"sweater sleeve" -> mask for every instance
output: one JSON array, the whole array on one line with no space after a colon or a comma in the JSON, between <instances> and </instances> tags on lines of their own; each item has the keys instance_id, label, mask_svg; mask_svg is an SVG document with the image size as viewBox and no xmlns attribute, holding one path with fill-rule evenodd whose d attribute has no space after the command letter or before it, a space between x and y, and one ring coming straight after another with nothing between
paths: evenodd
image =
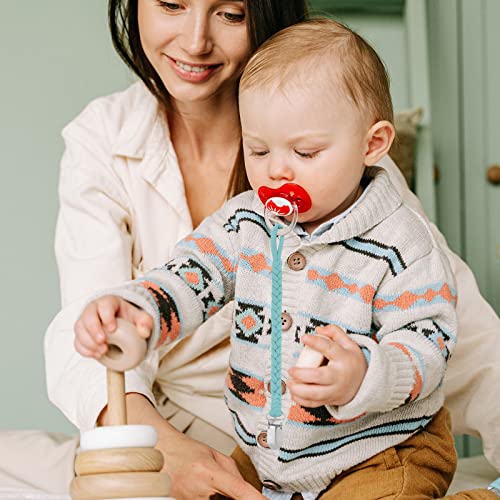
<instances>
[{"instance_id":1,"label":"sweater sleeve","mask_svg":"<svg viewBox=\"0 0 500 500\"><path fill-rule=\"evenodd\" d=\"M187 236L176 245L173 259L164 265L152 270L139 279L129 282L124 286L102 291L94 299L107 294L118 295L148 312L154 318L154 327L149 342L149 352L164 344L180 339L191 333L232 299L234 295L234 283L238 254L235 249L237 236L233 233L228 233L224 228L224 206L220 211L204 220L196 231Z\"/></svg>"},{"instance_id":2,"label":"sweater sleeve","mask_svg":"<svg viewBox=\"0 0 500 500\"><path fill-rule=\"evenodd\" d=\"M369 412L386 412L405 404L425 398L434 392L442 382L446 366L456 342L456 294L453 276L446 258L440 249L434 247L429 253L395 275L389 270L373 299L373 323L376 330L372 338L361 335L352 335L353 339L362 347L367 348L370 352L368 369L360 389L352 401L340 407L328 407L334 418L348 419Z\"/></svg>"}]
</instances>

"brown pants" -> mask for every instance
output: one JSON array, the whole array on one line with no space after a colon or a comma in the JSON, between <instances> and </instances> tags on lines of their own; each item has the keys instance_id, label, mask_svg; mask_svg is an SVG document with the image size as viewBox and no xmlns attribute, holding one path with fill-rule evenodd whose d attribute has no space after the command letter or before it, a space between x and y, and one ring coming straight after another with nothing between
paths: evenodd
<instances>
[{"instance_id":1,"label":"brown pants","mask_svg":"<svg viewBox=\"0 0 500 500\"><path fill-rule=\"evenodd\" d=\"M476 500L499 499L496 495L484 489L466 491L450 496L445 496L456 468L457 457L451 432L450 416L446 409L441 409L424 429L397 446L388 449L340 474L317 499L324 500L366 500L387 499L410 500L445 499ZM261 492L262 487L254 467L248 457L241 449L237 447L232 456L244 478ZM293 500L299 500L302 496L294 493Z\"/></svg>"}]
</instances>

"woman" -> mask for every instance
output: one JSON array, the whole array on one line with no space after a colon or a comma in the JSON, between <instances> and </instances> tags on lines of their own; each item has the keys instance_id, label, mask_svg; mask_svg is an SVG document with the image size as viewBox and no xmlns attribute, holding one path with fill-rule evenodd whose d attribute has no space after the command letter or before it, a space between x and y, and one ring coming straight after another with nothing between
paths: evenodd
<instances>
[{"instance_id":1,"label":"woman","mask_svg":"<svg viewBox=\"0 0 500 500\"><path fill-rule=\"evenodd\" d=\"M167 2L152 0L109 1L111 36L120 55L142 81L120 94L95 101L62 132L67 146L61 166L60 209L56 238L56 251L59 265L63 306L98 289L116 284L167 261L175 243L224 202L229 189L230 172L240 159L240 133L236 98L238 79L249 56L268 36L307 16L304 0L187 0ZM151 387L154 379L169 399L159 407L164 417L175 411L174 424L196 437L202 432L205 441L230 454L233 441L217 428L229 429L229 422L222 399L222 378L227 367L227 337L230 307L196 333L192 342L179 344L172 353L161 352L161 368L158 359L150 359L128 378L129 421L155 424L168 471L174 482L172 495L179 499L204 497L217 490L235 498L261 498L260 494L242 480L233 462L221 453L174 430L151 404L155 399ZM46 344L48 386L51 398L80 429L106 422L106 394L101 367L76 356L70 342L77 306L69 306L57 317L48 334ZM173 409L172 399L190 413ZM189 467L196 464L196 482ZM204 417L193 421L192 414Z\"/></svg>"},{"instance_id":2,"label":"woman","mask_svg":"<svg viewBox=\"0 0 500 500\"><path fill-rule=\"evenodd\" d=\"M60 205L56 243L64 308L49 328L46 339L46 361L49 398L82 430L107 421L104 371L95 361L83 359L74 352L72 329L82 303L93 291L118 284L168 260L175 243L222 203L228 193L238 192L237 182L227 183L234 165L241 160L236 88L241 69L254 49L275 32L306 17L304 0L177 0L170 2L151 0L109 0L111 34L119 54L142 80L122 93L94 101L63 132L67 148L61 166ZM224 454L232 451L233 441L223 432L231 428L221 397L223 376L227 367L227 334L231 310L228 306L188 339L161 351L126 376L129 423L150 423L157 428L166 469L173 481L172 495L178 499L206 498L217 492L233 498L263 498L241 476L233 461ZM473 285L465 292L476 305L476 314L491 325L493 317ZM389 158L385 164L406 198L412 197ZM470 271L456 260L461 271L468 280Z\"/></svg>"}]
</instances>

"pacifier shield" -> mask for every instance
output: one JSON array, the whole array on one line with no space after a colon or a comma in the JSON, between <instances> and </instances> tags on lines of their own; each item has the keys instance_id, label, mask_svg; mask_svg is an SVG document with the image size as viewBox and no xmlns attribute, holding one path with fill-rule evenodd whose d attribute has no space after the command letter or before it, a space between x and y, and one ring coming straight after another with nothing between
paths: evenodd
<instances>
[{"instance_id":1,"label":"pacifier shield","mask_svg":"<svg viewBox=\"0 0 500 500\"><path fill-rule=\"evenodd\" d=\"M305 189L297 184L291 183L287 183L277 188L272 188L265 186L261 186L258 190L258 195L263 204L270 210L271 210L279 215L290 215L292 212L285 214L279 212L275 212L271 207L267 205L268 200L272 199L275 200L273 203L276 203L276 200L280 198L288 201L293 210L293 205L296 205L298 213L303 213L307 211L311 208L312 204L311 198ZM278 206L280 211L284 205L284 203L280 201Z\"/></svg>"}]
</instances>

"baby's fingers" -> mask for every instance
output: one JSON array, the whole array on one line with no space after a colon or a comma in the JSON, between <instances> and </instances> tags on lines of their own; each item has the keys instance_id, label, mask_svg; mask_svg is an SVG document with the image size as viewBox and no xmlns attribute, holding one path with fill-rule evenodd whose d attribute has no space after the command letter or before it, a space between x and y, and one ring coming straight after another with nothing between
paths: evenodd
<instances>
[{"instance_id":1,"label":"baby's fingers","mask_svg":"<svg viewBox=\"0 0 500 500\"><path fill-rule=\"evenodd\" d=\"M302 406L311 407L319 407L329 403L335 395L334 389L330 386L322 386L314 384L302 384L295 382L289 382L289 389L292 396L292 399Z\"/></svg>"},{"instance_id":2,"label":"baby's fingers","mask_svg":"<svg viewBox=\"0 0 500 500\"><path fill-rule=\"evenodd\" d=\"M86 331L97 344L105 344L106 338L102 322L99 311L97 302L91 302L84 310L75 326L75 333Z\"/></svg>"},{"instance_id":3,"label":"baby's fingers","mask_svg":"<svg viewBox=\"0 0 500 500\"><path fill-rule=\"evenodd\" d=\"M121 317L129 321L135 325L137 329L137 332L142 338L147 339L151 334L151 332L154 326L154 322L152 317L148 313L132 304L125 301L121 304L120 313L120 317Z\"/></svg>"},{"instance_id":4,"label":"baby's fingers","mask_svg":"<svg viewBox=\"0 0 500 500\"><path fill-rule=\"evenodd\" d=\"M105 343L101 343L96 340L87 329L80 319L75 325L74 329L75 333L75 339L74 344L75 348L82 356L91 357L98 359L107 351L107 347Z\"/></svg>"},{"instance_id":5,"label":"baby's fingers","mask_svg":"<svg viewBox=\"0 0 500 500\"><path fill-rule=\"evenodd\" d=\"M108 295L97 299L94 303L96 306L98 315L101 321L102 327L102 333L107 332L114 332L117 326L116 319L122 306L122 303L129 304L118 296ZM106 340L104 336L103 341Z\"/></svg>"}]
</instances>

